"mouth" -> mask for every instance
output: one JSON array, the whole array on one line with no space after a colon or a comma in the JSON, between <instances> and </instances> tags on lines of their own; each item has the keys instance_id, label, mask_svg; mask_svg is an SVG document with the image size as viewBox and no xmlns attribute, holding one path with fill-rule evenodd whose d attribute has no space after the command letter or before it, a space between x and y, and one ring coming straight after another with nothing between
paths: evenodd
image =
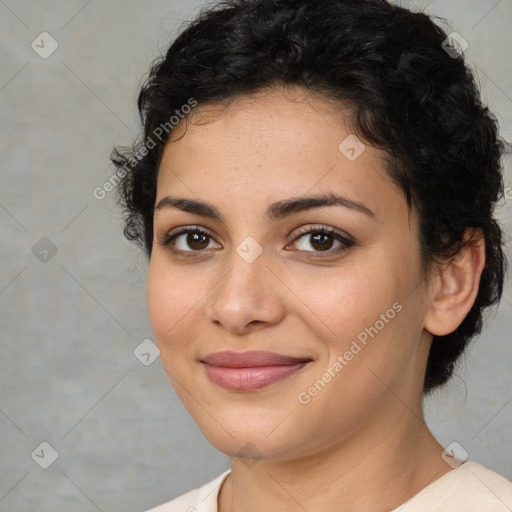
<instances>
[{"instance_id":1,"label":"mouth","mask_svg":"<svg viewBox=\"0 0 512 512\"><path fill-rule=\"evenodd\" d=\"M254 351L239 353L226 351L211 354L200 360L204 364L208 376L212 382L228 390L247 391L260 389L289 377L293 375L313 361L309 357L295 357L263 351Z\"/></svg>"}]
</instances>

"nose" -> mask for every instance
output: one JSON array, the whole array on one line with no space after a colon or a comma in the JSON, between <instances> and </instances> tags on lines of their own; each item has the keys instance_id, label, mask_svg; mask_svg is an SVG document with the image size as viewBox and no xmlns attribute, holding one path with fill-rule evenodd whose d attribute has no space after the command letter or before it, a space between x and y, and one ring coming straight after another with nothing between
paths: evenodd
<instances>
[{"instance_id":1,"label":"nose","mask_svg":"<svg viewBox=\"0 0 512 512\"><path fill-rule=\"evenodd\" d=\"M285 301L286 287L276 275L276 270L270 268L264 252L252 262L247 261L234 251L232 255L227 262L228 269L207 299L206 313L208 320L219 327L222 327L232 333L241 335L279 323L285 314Z\"/></svg>"}]
</instances>

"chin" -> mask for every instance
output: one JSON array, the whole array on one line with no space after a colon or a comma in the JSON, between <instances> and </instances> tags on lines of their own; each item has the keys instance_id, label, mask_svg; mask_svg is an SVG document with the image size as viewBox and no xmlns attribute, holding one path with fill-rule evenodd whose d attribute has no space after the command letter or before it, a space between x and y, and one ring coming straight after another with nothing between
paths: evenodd
<instances>
[{"instance_id":1,"label":"chin","mask_svg":"<svg viewBox=\"0 0 512 512\"><path fill-rule=\"evenodd\" d=\"M286 457L288 450L283 445L277 446L274 440L274 442L245 433L244 435L230 437L228 434L221 439L217 437L206 437L212 446L229 457L240 458L246 461L247 465L262 460L278 460Z\"/></svg>"},{"instance_id":2,"label":"chin","mask_svg":"<svg viewBox=\"0 0 512 512\"><path fill-rule=\"evenodd\" d=\"M236 457L254 460L276 460L288 458L292 452L306 443L299 425L283 425L283 415L263 421L260 414L259 421L251 421L250 415L246 413L246 419L240 420L244 415L240 411L232 415L229 422L225 416L218 416L214 422L210 417L204 419L207 423L197 422L198 426L209 443L219 451L231 457ZM301 434L300 438L293 436L291 433Z\"/></svg>"}]
</instances>

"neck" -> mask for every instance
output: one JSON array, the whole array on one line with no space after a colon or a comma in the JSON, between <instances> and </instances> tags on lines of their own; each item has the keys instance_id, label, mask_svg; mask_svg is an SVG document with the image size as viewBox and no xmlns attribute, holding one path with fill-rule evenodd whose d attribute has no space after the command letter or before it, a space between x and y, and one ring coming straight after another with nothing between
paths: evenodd
<instances>
[{"instance_id":1,"label":"neck","mask_svg":"<svg viewBox=\"0 0 512 512\"><path fill-rule=\"evenodd\" d=\"M279 510L283 512L301 512L305 510L386 512L401 505L430 483L447 473L451 468L440 458L443 449L427 428L420 407L418 411L412 411L400 404L395 405L402 412L388 410L384 418L318 452L295 459L249 461L231 457L231 473L224 482L219 494L219 512L260 512L264 510Z\"/></svg>"}]
</instances>

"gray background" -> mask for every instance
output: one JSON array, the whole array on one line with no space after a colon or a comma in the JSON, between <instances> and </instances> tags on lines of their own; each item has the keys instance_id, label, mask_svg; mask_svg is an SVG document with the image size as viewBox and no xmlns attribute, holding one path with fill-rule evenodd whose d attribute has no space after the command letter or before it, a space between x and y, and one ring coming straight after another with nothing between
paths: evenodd
<instances>
[{"instance_id":1,"label":"gray background","mask_svg":"<svg viewBox=\"0 0 512 512\"><path fill-rule=\"evenodd\" d=\"M103 185L113 173L108 158L113 144L130 144L138 127L135 102L139 84L152 59L167 47L183 21L193 18L202 1L160 0L72 0L66 1L0 0L0 154L2 185L0 189L0 511L143 511L208 481L229 467L229 457L217 452L205 440L176 397L158 360L146 367L133 354L143 339L152 338L145 302L146 258L122 238L122 222L109 193L102 201L95 198L92 190ZM484 333L472 347L452 384L428 401L429 423L443 446L457 440L472 458L512 480L511 434L512 430L512 353L509 343L512 324L512 295L509 279L500 309L490 312ZM466 55L476 70L486 103L497 112L505 139L512 140L512 77L510 60L512 9L511 0L428 0L402 3L445 18L469 43ZM43 60L30 46L43 30L49 32L60 46L51 56ZM511 200L502 203L499 213L509 237L512 213ZM52 453L39 443L48 442L59 456L47 470L40 467ZM507 163L507 186L512 186L511 165Z\"/></svg>"}]
</instances>

